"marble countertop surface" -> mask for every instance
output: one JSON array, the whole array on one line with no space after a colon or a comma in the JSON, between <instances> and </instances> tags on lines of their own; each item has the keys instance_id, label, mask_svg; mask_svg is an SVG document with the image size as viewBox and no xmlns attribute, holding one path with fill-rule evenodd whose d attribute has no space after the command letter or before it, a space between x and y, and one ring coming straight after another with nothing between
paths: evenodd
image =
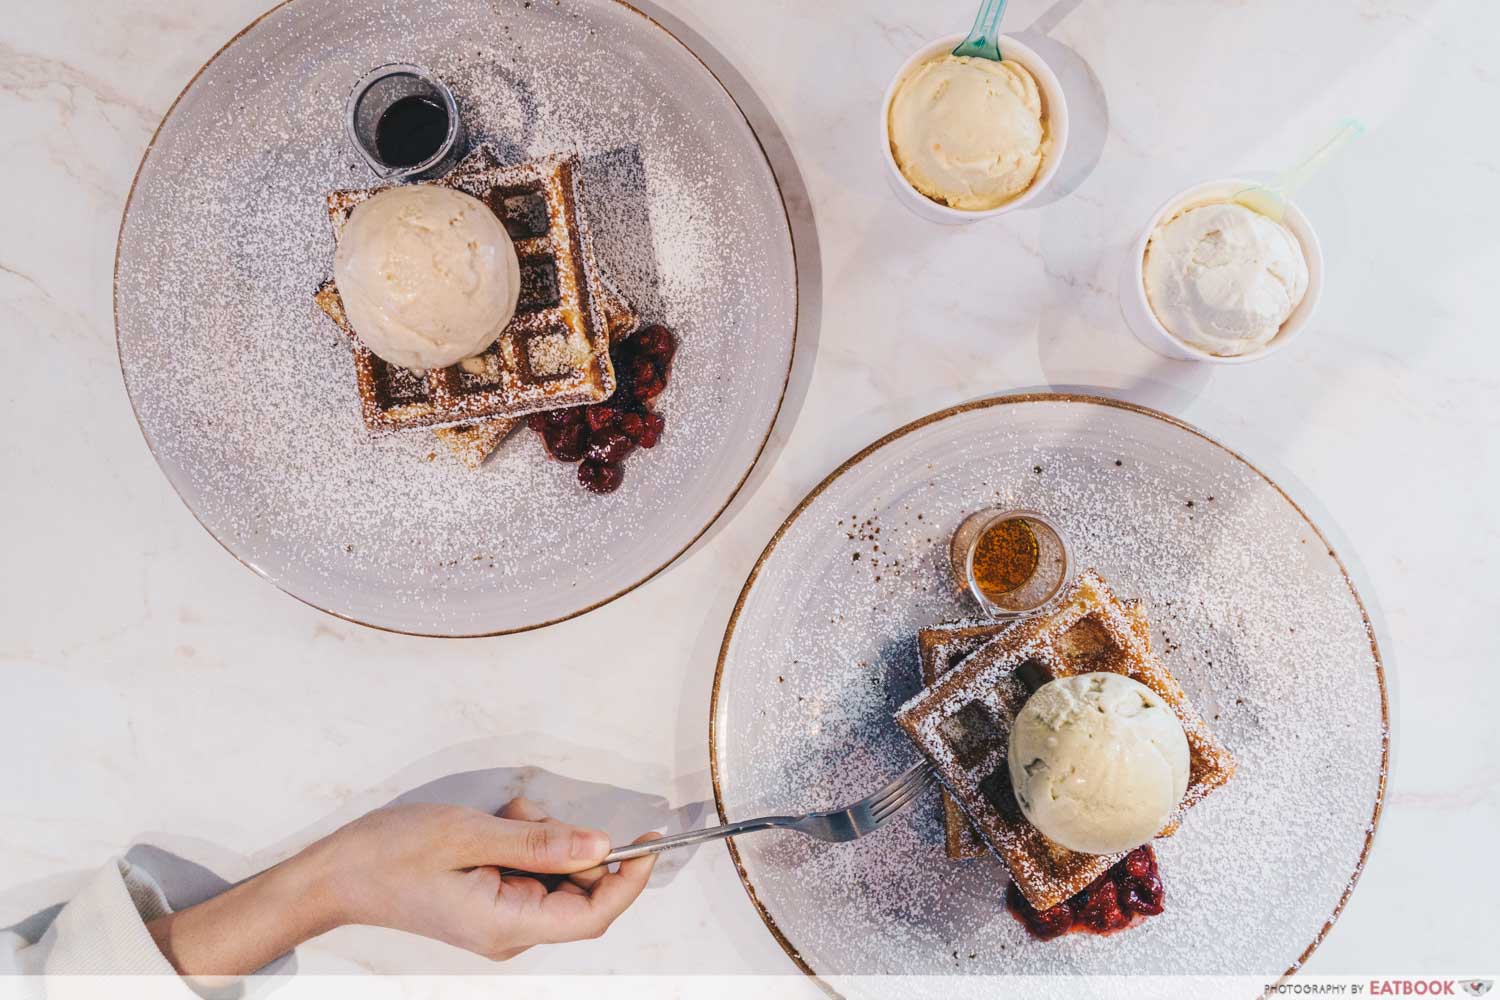
<instances>
[{"instance_id":1,"label":"marble countertop surface","mask_svg":"<svg viewBox=\"0 0 1500 1000\"><path fill-rule=\"evenodd\" d=\"M157 121L192 74L267 1L56 0L17 6L0 21L0 367L4 368L0 518L7 527L0 595L0 926L64 897L84 873L133 844L168 851L233 881L357 814L447 775L446 791L497 803L524 786L559 815L584 815L622 837L669 818L699 823L712 817L706 746L709 693L719 641L737 592L763 544L796 502L839 462L883 433L939 407L1021 386L1086 385L1172 412L1240 450L1292 490L1348 558L1380 628L1396 730L1389 796L1368 870L1309 973L1474 972L1500 923L1490 847L1500 826L1500 750L1491 730L1500 695L1500 639L1485 630L1497 613L1500 343L1486 298L1500 274L1500 131L1492 127L1500 86L1492 55L1500 8L1451 0L1351 0L1338 4L1068 0L1014 0L1005 25L1054 62L1068 91L1075 133L1055 193L1040 207L960 230L920 222L890 196L876 153L878 101L892 71L924 40L966 27L973 2L661 0L659 11L726 79L757 125L788 195L808 299L788 403L750 486L708 537L658 579L599 611L539 632L486 640L434 641L380 633L315 612L245 570L199 527L149 457L121 385L110 312L116 229L133 172ZM1323 239L1329 282L1314 328L1278 356L1256 365L1214 368L1159 359L1124 330L1115 293L1119 254L1157 203L1191 182L1288 165L1351 113L1371 126L1299 198ZM506 969L531 972L788 973L793 967L759 922L721 846L667 864L636 910L600 941L529 952ZM414 937L359 927L321 938L307 963L385 971L487 971L484 961Z\"/></svg>"}]
</instances>

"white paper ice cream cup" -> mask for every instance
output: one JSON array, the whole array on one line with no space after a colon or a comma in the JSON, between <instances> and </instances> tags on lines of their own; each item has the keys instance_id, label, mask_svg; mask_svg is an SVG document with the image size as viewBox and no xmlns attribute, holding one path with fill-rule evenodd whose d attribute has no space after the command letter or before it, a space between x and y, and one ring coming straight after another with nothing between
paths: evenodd
<instances>
[{"instance_id":1,"label":"white paper ice cream cup","mask_svg":"<svg viewBox=\"0 0 1500 1000\"><path fill-rule=\"evenodd\" d=\"M1157 209L1128 250L1120 274L1119 298L1123 316L1129 329L1148 348L1169 358L1218 364L1239 364L1259 360L1281 349L1307 327L1315 311L1323 289L1323 261L1319 242L1310 222L1295 204L1289 204L1283 223L1299 241L1308 267L1308 284L1304 296L1275 337L1257 350L1239 356L1218 356L1186 343L1169 333L1155 315L1146 296L1143 274L1144 257L1148 240L1157 226L1189 208L1208 203L1227 201L1237 192L1255 186L1257 182L1243 179L1227 179L1196 185L1175 195Z\"/></svg>"},{"instance_id":2,"label":"white paper ice cream cup","mask_svg":"<svg viewBox=\"0 0 1500 1000\"><path fill-rule=\"evenodd\" d=\"M917 215L930 221L951 225L972 223L1026 207L1034 202L1056 173L1064 155L1068 137L1068 114L1065 96L1056 75L1037 53L1009 36L1001 35L998 40L1003 57L1023 65L1037 81L1050 143L1033 183L1014 199L993 209L983 210L956 209L932 200L913 187L902 173L892 153L889 131L889 109L899 84L914 67L957 46L967 36L956 34L937 39L915 52L900 68L885 91L880 113L880 144L888 181L898 200Z\"/></svg>"}]
</instances>

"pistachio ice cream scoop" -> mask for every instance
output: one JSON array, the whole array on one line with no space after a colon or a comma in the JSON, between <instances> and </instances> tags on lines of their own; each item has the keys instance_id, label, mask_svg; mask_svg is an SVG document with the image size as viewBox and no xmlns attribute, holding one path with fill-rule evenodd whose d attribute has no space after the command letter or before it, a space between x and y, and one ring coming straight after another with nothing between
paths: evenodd
<instances>
[{"instance_id":1,"label":"pistachio ice cream scoop","mask_svg":"<svg viewBox=\"0 0 1500 1000\"><path fill-rule=\"evenodd\" d=\"M1121 674L1091 673L1055 679L1039 688L1016 716L1011 732L1008 765L1016 798L1025 817L1047 838L1064 847L1088 854L1114 854L1151 841L1183 799L1189 780L1189 751L1182 725L1170 706L1150 688Z\"/></svg>"}]
</instances>

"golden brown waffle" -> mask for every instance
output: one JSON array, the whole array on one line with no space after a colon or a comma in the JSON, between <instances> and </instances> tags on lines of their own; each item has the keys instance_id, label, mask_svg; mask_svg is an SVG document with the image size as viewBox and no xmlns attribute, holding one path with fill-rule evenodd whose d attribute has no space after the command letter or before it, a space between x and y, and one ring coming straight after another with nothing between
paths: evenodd
<instances>
[{"instance_id":1,"label":"golden brown waffle","mask_svg":"<svg viewBox=\"0 0 1500 1000\"><path fill-rule=\"evenodd\" d=\"M958 621L938 625L918 631L918 648L923 686L930 687L941 676L959 665L964 659L1011 626L1012 622L974 621ZM966 860L989 855L990 851L952 795L945 788L941 795L944 811L945 843L948 856L955 860ZM1150 626L1141 602L1126 599L1123 603L1134 630L1150 648ZM1176 829L1175 821L1162 831L1161 836L1170 836Z\"/></svg>"},{"instance_id":2,"label":"golden brown waffle","mask_svg":"<svg viewBox=\"0 0 1500 1000\"><path fill-rule=\"evenodd\" d=\"M897 711L896 720L928 757L983 839L1003 858L1022 893L1038 910L1050 908L1086 887L1122 855L1105 856L1076 853L1051 842L1023 818L1013 794L1006 760L1009 724L1030 695L1020 675L1038 674L1044 679L1098 671L1120 672L1148 686L1170 705L1183 725L1190 752L1189 788L1166 828L1174 829L1183 812L1230 778L1235 767L1232 756L1211 734L1181 688L1149 646L1143 614L1132 615L1094 571L1083 573L1048 614L1018 623L992 639Z\"/></svg>"},{"instance_id":3,"label":"golden brown waffle","mask_svg":"<svg viewBox=\"0 0 1500 1000\"><path fill-rule=\"evenodd\" d=\"M471 469L477 469L489 455L520 421L514 418L492 418L470 424L436 429L434 433L453 455ZM354 335L346 320L341 300L331 282L321 287L314 297L315 304L353 341Z\"/></svg>"},{"instance_id":4,"label":"golden brown waffle","mask_svg":"<svg viewBox=\"0 0 1500 1000\"><path fill-rule=\"evenodd\" d=\"M433 431L455 457L470 469L477 469L513 429L519 423L518 419L501 417L482 420L474 423ZM604 276L600 274L599 298L611 344L621 341L639 326L639 316L626 298Z\"/></svg>"},{"instance_id":5,"label":"golden brown waffle","mask_svg":"<svg viewBox=\"0 0 1500 1000\"><path fill-rule=\"evenodd\" d=\"M923 687L931 687L942 676L996 635L1008 628L1011 623L958 621L919 630L917 639ZM989 850L950 793L945 788L941 795L944 814L945 841L948 857L957 860L966 860L989 855Z\"/></svg>"},{"instance_id":6,"label":"golden brown waffle","mask_svg":"<svg viewBox=\"0 0 1500 1000\"><path fill-rule=\"evenodd\" d=\"M618 343L633 333L640 326L640 316L626 296L616 288L606 275L600 273L599 299L611 345Z\"/></svg>"},{"instance_id":7,"label":"golden brown waffle","mask_svg":"<svg viewBox=\"0 0 1500 1000\"><path fill-rule=\"evenodd\" d=\"M404 429L451 427L488 417L514 417L533 412L602 401L614 392L615 382L591 241L579 206L574 157L554 156L513 166L501 166L491 151L481 148L439 182L475 196L495 210L515 242L521 270L521 290L516 314L490 350L448 368L423 372L388 365L355 339L355 369L366 428L376 435ZM336 241L354 207L380 190L336 191L326 198Z\"/></svg>"},{"instance_id":8,"label":"golden brown waffle","mask_svg":"<svg viewBox=\"0 0 1500 1000\"><path fill-rule=\"evenodd\" d=\"M436 429L434 433L450 452L469 469L477 469L521 421L517 418L490 418L471 424Z\"/></svg>"},{"instance_id":9,"label":"golden brown waffle","mask_svg":"<svg viewBox=\"0 0 1500 1000\"><path fill-rule=\"evenodd\" d=\"M519 423L517 418L498 417L456 426L435 429L434 433L450 452L470 469L477 469ZM625 338L639 326L640 318L628 299L601 274L598 278L598 295L611 343L617 342ZM341 301L331 281L324 285L314 297L315 304L353 340L354 335L346 320Z\"/></svg>"}]
</instances>

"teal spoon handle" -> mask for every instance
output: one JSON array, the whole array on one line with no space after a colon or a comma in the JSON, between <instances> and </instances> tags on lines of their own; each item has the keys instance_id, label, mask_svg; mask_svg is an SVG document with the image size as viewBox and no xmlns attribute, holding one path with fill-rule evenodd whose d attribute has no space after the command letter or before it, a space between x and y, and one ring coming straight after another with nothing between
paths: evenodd
<instances>
[{"instance_id":1,"label":"teal spoon handle","mask_svg":"<svg viewBox=\"0 0 1500 1000\"><path fill-rule=\"evenodd\" d=\"M1003 59L998 44L998 26L1006 6L1006 0L983 0L979 11L969 34L952 52L953 56L981 58L997 61Z\"/></svg>"}]
</instances>

